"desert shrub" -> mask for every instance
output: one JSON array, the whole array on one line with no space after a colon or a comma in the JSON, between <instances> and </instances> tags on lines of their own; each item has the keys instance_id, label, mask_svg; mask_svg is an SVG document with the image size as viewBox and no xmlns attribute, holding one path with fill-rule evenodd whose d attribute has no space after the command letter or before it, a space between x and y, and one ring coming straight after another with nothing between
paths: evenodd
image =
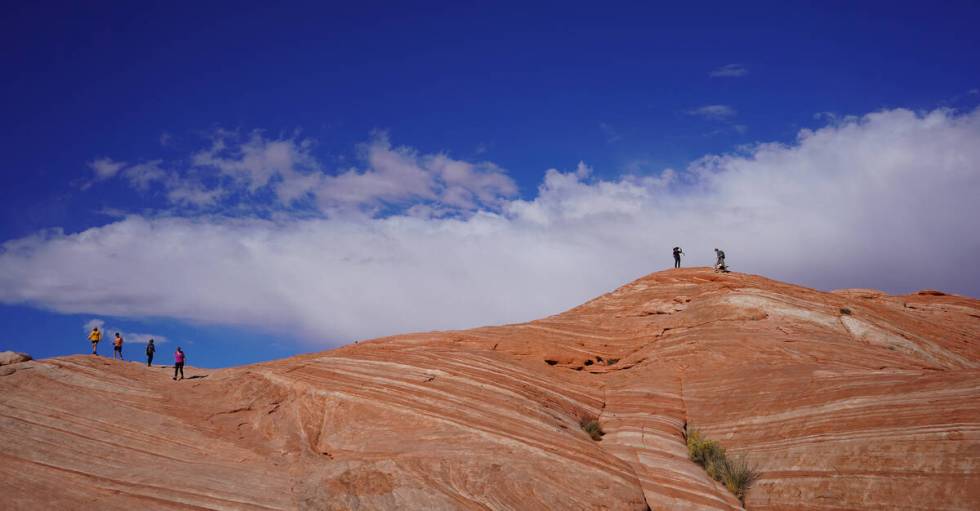
<instances>
[{"instance_id":1,"label":"desert shrub","mask_svg":"<svg viewBox=\"0 0 980 511\"><path fill-rule=\"evenodd\" d=\"M687 431L687 445L690 459L705 468L713 478L718 469L717 468L720 462L725 459L725 450L718 442L704 438L698 430L692 428Z\"/></svg>"},{"instance_id":2,"label":"desert shrub","mask_svg":"<svg viewBox=\"0 0 980 511\"><path fill-rule=\"evenodd\" d=\"M595 441L600 441L603 435L605 434L597 418L592 416L585 416L580 419L580 427Z\"/></svg>"},{"instance_id":3,"label":"desert shrub","mask_svg":"<svg viewBox=\"0 0 980 511\"><path fill-rule=\"evenodd\" d=\"M704 468L709 476L725 485L739 500L744 502L745 493L759 476L743 457L730 458L723 447L716 441L705 438L698 430L692 427L685 427L685 434L690 459Z\"/></svg>"},{"instance_id":4,"label":"desert shrub","mask_svg":"<svg viewBox=\"0 0 980 511\"><path fill-rule=\"evenodd\" d=\"M848 308L847 307L844 307L840 308L840 313L844 315L851 315L852 311Z\"/></svg>"},{"instance_id":5,"label":"desert shrub","mask_svg":"<svg viewBox=\"0 0 980 511\"><path fill-rule=\"evenodd\" d=\"M743 457L737 458L725 458L723 463L722 476L721 482L741 501L744 503L745 493L752 484L758 478L758 474Z\"/></svg>"}]
</instances>

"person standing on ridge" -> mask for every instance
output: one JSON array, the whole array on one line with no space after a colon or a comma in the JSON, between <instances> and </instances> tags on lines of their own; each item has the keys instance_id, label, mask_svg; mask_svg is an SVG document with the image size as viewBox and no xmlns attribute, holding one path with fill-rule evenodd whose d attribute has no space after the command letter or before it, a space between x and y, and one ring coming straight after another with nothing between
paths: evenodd
<instances>
[{"instance_id":1,"label":"person standing on ridge","mask_svg":"<svg viewBox=\"0 0 980 511\"><path fill-rule=\"evenodd\" d=\"M673 247L674 268L680 268L681 256L684 253L680 247Z\"/></svg>"},{"instance_id":2,"label":"person standing on ridge","mask_svg":"<svg viewBox=\"0 0 980 511\"><path fill-rule=\"evenodd\" d=\"M97 356L97 346L101 339L102 335L97 326L92 328L94 329L90 333L88 338L91 343L92 349L92 354Z\"/></svg>"},{"instance_id":3,"label":"person standing on ridge","mask_svg":"<svg viewBox=\"0 0 980 511\"><path fill-rule=\"evenodd\" d=\"M148 342L146 349L147 363L147 367L151 367L152 362L155 351L154 339L150 338Z\"/></svg>"},{"instance_id":4,"label":"person standing on ridge","mask_svg":"<svg viewBox=\"0 0 980 511\"><path fill-rule=\"evenodd\" d=\"M117 354L120 360L124 360L122 352L123 343L123 339L119 332L115 332L115 338L113 341L114 350L113 355L113 359L115 359Z\"/></svg>"},{"instance_id":5,"label":"person standing on ridge","mask_svg":"<svg viewBox=\"0 0 980 511\"><path fill-rule=\"evenodd\" d=\"M727 267L725 263L725 252L715 247L715 251L717 259L715 266L715 271L727 272Z\"/></svg>"},{"instance_id":6,"label":"person standing on ridge","mask_svg":"<svg viewBox=\"0 0 980 511\"><path fill-rule=\"evenodd\" d=\"M174 368L175 372L174 373L173 380L177 380L178 370L180 373L180 380L184 379L184 374L183 370L185 359L185 355L181 348L182 347L177 347L174 356L175 363Z\"/></svg>"}]
</instances>

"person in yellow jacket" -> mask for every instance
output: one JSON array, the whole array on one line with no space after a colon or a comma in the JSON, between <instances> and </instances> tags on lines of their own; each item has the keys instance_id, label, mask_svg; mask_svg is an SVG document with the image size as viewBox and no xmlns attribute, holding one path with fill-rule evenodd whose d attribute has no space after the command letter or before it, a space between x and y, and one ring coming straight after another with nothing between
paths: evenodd
<instances>
[{"instance_id":1,"label":"person in yellow jacket","mask_svg":"<svg viewBox=\"0 0 980 511\"><path fill-rule=\"evenodd\" d=\"M97 346L101 339L102 335L98 328L99 327L94 327L91 333L89 334L88 339L90 340L92 347L92 354L97 356Z\"/></svg>"}]
</instances>

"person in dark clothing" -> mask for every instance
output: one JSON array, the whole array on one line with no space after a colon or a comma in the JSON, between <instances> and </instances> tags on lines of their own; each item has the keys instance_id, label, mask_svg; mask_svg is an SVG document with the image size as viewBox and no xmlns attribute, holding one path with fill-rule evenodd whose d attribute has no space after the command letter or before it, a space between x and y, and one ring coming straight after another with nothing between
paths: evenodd
<instances>
[{"instance_id":1,"label":"person in dark clothing","mask_svg":"<svg viewBox=\"0 0 980 511\"><path fill-rule=\"evenodd\" d=\"M681 256L684 253L680 247L673 247L674 268L680 268Z\"/></svg>"},{"instance_id":2,"label":"person in dark clothing","mask_svg":"<svg viewBox=\"0 0 980 511\"><path fill-rule=\"evenodd\" d=\"M155 351L154 339L149 339L147 347L146 346L147 366L149 367L151 366Z\"/></svg>"},{"instance_id":3,"label":"person in dark clothing","mask_svg":"<svg viewBox=\"0 0 980 511\"><path fill-rule=\"evenodd\" d=\"M715 271L727 272L727 267L725 263L725 252L716 248L715 249L717 259L715 267Z\"/></svg>"},{"instance_id":4,"label":"person in dark clothing","mask_svg":"<svg viewBox=\"0 0 980 511\"><path fill-rule=\"evenodd\" d=\"M184 353L180 347L177 347L174 355L175 363L174 368L175 370L173 378L174 380L178 380L177 375L179 370L180 375L180 379L184 379L183 367L185 362L185 357Z\"/></svg>"}]
</instances>

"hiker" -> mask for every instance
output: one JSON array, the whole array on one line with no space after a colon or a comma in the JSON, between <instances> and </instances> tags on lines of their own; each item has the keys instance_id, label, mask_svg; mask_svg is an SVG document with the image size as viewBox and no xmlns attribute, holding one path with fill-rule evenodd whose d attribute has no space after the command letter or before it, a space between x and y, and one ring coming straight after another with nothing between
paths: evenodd
<instances>
[{"instance_id":1,"label":"hiker","mask_svg":"<svg viewBox=\"0 0 980 511\"><path fill-rule=\"evenodd\" d=\"M92 348L92 354L97 356L97 346L101 339L102 335L98 328L99 327L93 327L93 331L89 334L88 339L90 340Z\"/></svg>"},{"instance_id":2,"label":"hiker","mask_svg":"<svg viewBox=\"0 0 980 511\"><path fill-rule=\"evenodd\" d=\"M714 250L716 254L717 260L714 268L717 271L723 272L727 272L727 267L725 263L725 252L716 248Z\"/></svg>"},{"instance_id":3,"label":"hiker","mask_svg":"<svg viewBox=\"0 0 980 511\"><path fill-rule=\"evenodd\" d=\"M113 341L114 350L113 355L113 359L115 359L117 354L120 360L124 360L122 353L123 339L119 332L115 332L115 338Z\"/></svg>"},{"instance_id":4,"label":"hiker","mask_svg":"<svg viewBox=\"0 0 980 511\"><path fill-rule=\"evenodd\" d=\"M147 367L151 367L152 362L155 351L154 339L150 338L148 342L146 349L147 363Z\"/></svg>"},{"instance_id":5,"label":"hiker","mask_svg":"<svg viewBox=\"0 0 980 511\"><path fill-rule=\"evenodd\" d=\"M673 247L674 268L680 268L681 256L684 253L680 247Z\"/></svg>"},{"instance_id":6,"label":"hiker","mask_svg":"<svg viewBox=\"0 0 980 511\"><path fill-rule=\"evenodd\" d=\"M185 355L181 348L182 347L177 347L175 352L174 357L175 362L174 369L175 370L173 380L178 380L177 375L179 370L181 380L184 379L184 375L183 370L185 359Z\"/></svg>"}]
</instances>

